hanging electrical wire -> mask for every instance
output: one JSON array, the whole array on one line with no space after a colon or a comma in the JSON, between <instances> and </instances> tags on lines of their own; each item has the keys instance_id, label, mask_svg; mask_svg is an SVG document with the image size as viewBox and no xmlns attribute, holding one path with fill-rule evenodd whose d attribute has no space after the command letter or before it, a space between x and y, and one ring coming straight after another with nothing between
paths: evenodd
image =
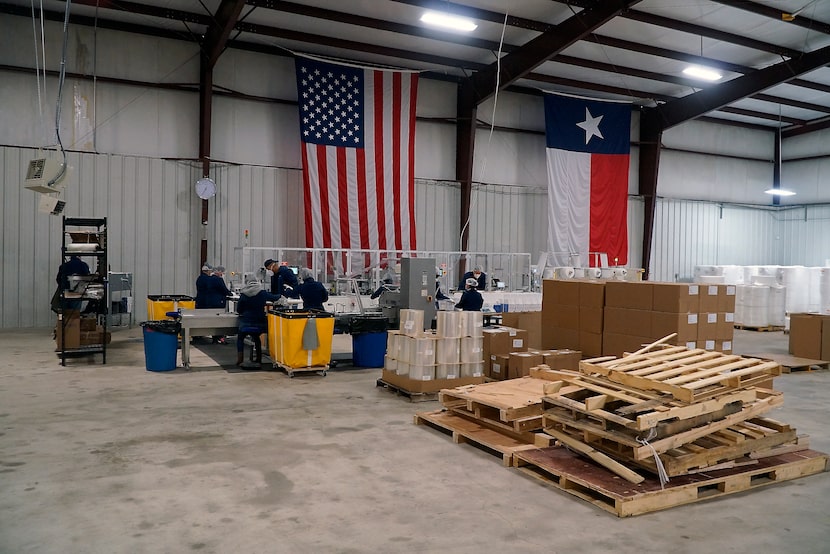
<instances>
[{"instance_id":1,"label":"hanging electrical wire","mask_svg":"<svg viewBox=\"0 0 830 554\"><path fill-rule=\"evenodd\" d=\"M65 12L63 28L63 42L60 67L56 108L55 130L58 147L61 153L62 159L60 171L53 179L49 181L48 186L52 186L63 178L67 169L67 162L65 150L63 146L60 134L60 126L63 88L65 77L68 42L68 29L71 0L66 0Z\"/></svg>"}]
</instances>

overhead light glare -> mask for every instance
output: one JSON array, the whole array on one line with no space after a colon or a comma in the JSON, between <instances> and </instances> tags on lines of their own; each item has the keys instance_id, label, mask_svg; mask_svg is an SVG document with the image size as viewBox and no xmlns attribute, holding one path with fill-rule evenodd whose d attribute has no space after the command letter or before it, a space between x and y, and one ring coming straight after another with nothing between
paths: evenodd
<instances>
[{"instance_id":1,"label":"overhead light glare","mask_svg":"<svg viewBox=\"0 0 830 554\"><path fill-rule=\"evenodd\" d=\"M465 18L444 13L428 11L423 14L420 19L423 22L428 24L451 29L468 32L475 30L478 26L472 20Z\"/></svg>"},{"instance_id":2,"label":"overhead light glare","mask_svg":"<svg viewBox=\"0 0 830 554\"><path fill-rule=\"evenodd\" d=\"M721 79L722 75L716 71L704 67L691 65L683 69L683 73L691 77L703 80L712 81L717 81Z\"/></svg>"},{"instance_id":3,"label":"overhead light glare","mask_svg":"<svg viewBox=\"0 0 830 554\"><path fill-rule=\"evenodd\" d=\"M765 193L776 196L792 196L796 194L796 192L787 189L775 188L771 188L764 191Z\"/></svg>"}]
</instances>

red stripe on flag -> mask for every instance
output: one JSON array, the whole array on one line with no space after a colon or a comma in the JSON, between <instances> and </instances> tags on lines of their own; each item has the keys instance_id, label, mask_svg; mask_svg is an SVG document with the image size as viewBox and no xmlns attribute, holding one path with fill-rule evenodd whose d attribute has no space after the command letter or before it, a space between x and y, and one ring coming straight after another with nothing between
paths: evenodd
<instances>
[{"instance_id":1,"label":"red stripe on flag","mask_svg":"<svg viewBox=\"0 0 830 554\"><path fill-rule=\"evenodd\" d=\"M409 104L410 108L409 115L409 146L407 163L409 170L409 219L410 241L409 248L416 249L415 205L415 189L414 180L415 160L414 156L415 146L416 106L417 100L418 74L415 73L410 75L411 82L410 87Z\"/></svg>"},{"instance_id":2,"label":"red stripe on flag","mask_svg":"<svg viewBox=\"0 0 830 554\"><path fill-rule=\"evenodd\" d=\"M319 183L320 205L320 215L322 223L322 248L331 248L332 246L330 223L331 214L330 210L328 192L329 182L327 164L326 147L318 144L316 148Z\"/></svg>"},{"instance_id":3,"label":"red stripe on flag","mask_svg":"<svg viewBox=\"0 0 830 554\"><path fill-rule=\"evenodd\" d=\"M312 210L312 202L310 189L309 172L303 170L303 189L304 205L305 227L306 245L309 249L315 247L313 233L313 214L319 211L316 209ZM301 146L302 162L302 167L307 168L309 163L306 144L302 142Z\"/></svg>"},{"instance_id":4,"label":"red stripe on flag","mask_svg":"<svg viewBox=\"0 0 830 554\"><path fill-rule=\"evenodd\" d=\"M343 248L351 248L349 219L350 215L350 210L348 194L351 183L349 183L347 174L346 151L342 148L336 148L336 179L331 181L329 186L336 186L338 197L339 207L340 235L340 243Z\"/></svg>"},{"instance_id":5,"label":"red stripe on flag","mask_svg":"<svg viewBox=\"0 0 830 554\"><path fill-rule=\"evenodd\" d=\"M591 252L604 252L608 254L608 264L613 265L626 265L628 249L627 242L627 203L629 154L592 154L591 160L590 207L590 222L589 247Z\"/></svg>"},{"instance_id":6,"label":"red stripe on flag","mask_svg":"<svg viewBox=\"0 0 830 554\"><path fill-rule=\"evenodd\" d=\"M401 123L400 119L401 109L401 74L396 72L392 74L392 81L393 85L392 96L392 114L398 114L392 117L391 141L392 159L392 183L394 207L395 248L400 250L402 246L401 209Z\"/></svg>"},{"instance_id":7,"label":"red stripe on flag","mask_svg":"<svg viewBox=\"0 0 830 554\"><path fill-rule=\"evenodd\" d=\"M358 201L360 237L360 248L365 249L370 249L371 247L369 236L368 213L367 187L366 178L366 162L364 149L358 149L356 153L356 158L358 186Z\"/></svg>"},{"instance_id":8,"label":"red stripe on flag","mask_svg":"<svg viewBox=\"0 0 830 554\"><path fill-rule=\"evenodd\" d=\"M378 248L383 250L388 248L386 237L385 188L385 176L383 160L384 147L383 132L383 106L384 102L383 85L383 72L374 71L374 113L374 146L375 156L374 163L375 167L378 227Z\"/></svg>"}]
</instances>

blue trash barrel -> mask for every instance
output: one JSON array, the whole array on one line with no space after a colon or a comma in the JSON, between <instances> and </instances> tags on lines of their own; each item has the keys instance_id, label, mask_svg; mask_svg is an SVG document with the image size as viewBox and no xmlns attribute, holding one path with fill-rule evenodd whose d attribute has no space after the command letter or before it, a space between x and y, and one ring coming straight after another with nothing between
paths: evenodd
<instances>
[{"instance_id":1,"label":"blue trash barrel","mask_svg":"<svg viewBox=\"0 0 830 554\"><path fill-rule=\"evenodd\" d=\"M359 367L369 367L374 368L383 367L387 343L388 318L364 317L354 317L350 324L350 332L352 336L352 357L353 365Z\"/></svg>"},{"instance_id":2,"label":"blue trash barrel","mask_svg":"<svg viewBox=\"0 0 830 554\"><path fill-rule=\"evenodd\" d=\"M142 322L146 367L147 371L170 371L175 369L177 360L178 337L181 327L179 321L165 320L149 321Z\"/></svg>"}]
</instances>

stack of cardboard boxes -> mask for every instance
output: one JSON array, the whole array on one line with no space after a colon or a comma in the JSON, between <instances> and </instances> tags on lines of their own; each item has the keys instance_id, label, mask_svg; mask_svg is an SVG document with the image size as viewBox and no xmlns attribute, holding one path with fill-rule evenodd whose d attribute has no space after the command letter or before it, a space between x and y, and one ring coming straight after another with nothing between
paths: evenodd
<instances>
[{"instance_id":1,"label":"stack of cardboard boxes","mask_svg":"<svg viewBox=\"0 0 830 554\"><path fill-rule=\"evenodd\" d=\"M731 353L734 326L735 286L612 281L544 281L543 296L543 346L550 348L574 348L575 343L586 358L604 355L620 356L672 333L678 334L670 344Z\"/></svg>"},{"instance_id":2,"label":"stack of cardboard boxes","mask_svg":"<svg viewBox=\"0 0 830 554\"><path fill-rule=\"evenodd\" d=\"M582 353L578 351L569 349L545 350L527 347L528 331L509 327L496 327L484 329L484 348L486 365L485 371L488 378L495 380L515 379L530 375L530 369L545 363L552 369L564 369L577 370Z\"/></svg>"},{"instance_id":3,"label":"stack of cardboard boxes","mask_svg":"<svg viewBox=\"0 0 830 554\"><path fill-rule=\"evenodd\" d=\"M58 350L67 349L74 349L86 346L109 344L111 340L111 334L104 331L102 326L98 324L97 317L93 315L82 315L78 310L66 310L62 315L62 319L58 319L55 330L55 337Z\"/></svg>"},{"instance_id":4,"label":"stack of cardboard boxes","mask_svg":"<svg viewBox=\"0 0 830 554\"><path fill-rule=\"evenodd\" d=\"M805 313L790 314L789 352L795 356L808 359L830 361L830 315Z\"/></svg>"}]
</instances>

